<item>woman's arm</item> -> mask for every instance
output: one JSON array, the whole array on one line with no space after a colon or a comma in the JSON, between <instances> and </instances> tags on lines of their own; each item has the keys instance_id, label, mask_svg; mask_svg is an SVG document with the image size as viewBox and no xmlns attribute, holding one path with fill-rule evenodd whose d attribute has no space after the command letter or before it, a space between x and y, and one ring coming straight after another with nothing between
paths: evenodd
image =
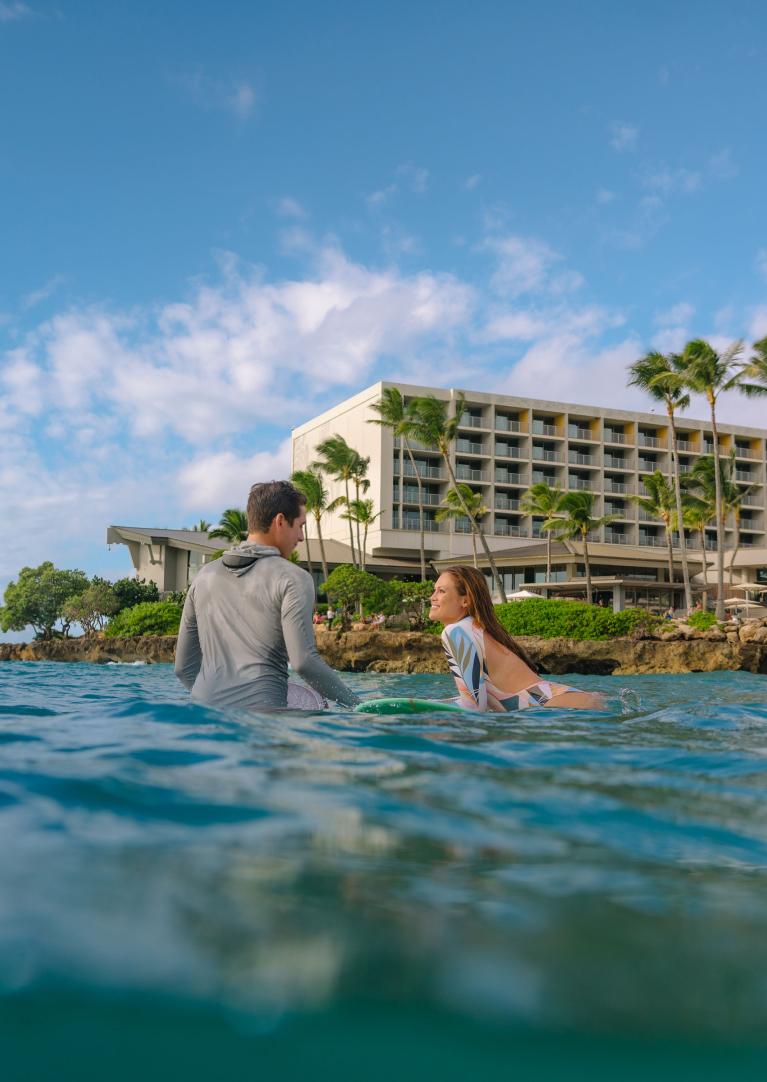
<instances>
[{"instance_id":1,"label":"woman's arm","mask_svg":"<svg viewBox=\"0 0 767 1082\"><path fill-rule=\"evenodd\" d=\"M458 623L445 626L441 638L450 671L455 681L461 705L469 709L484 711L488 710L485 664L477 643L466 627Z\"/></svg>"}]
</instances>

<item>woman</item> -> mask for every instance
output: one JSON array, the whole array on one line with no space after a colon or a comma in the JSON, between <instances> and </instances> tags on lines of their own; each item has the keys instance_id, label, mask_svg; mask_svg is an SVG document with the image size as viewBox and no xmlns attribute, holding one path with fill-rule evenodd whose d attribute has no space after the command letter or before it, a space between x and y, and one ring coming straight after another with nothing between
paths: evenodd
<instances>
[{"instance_id":1,"label":"woman","mask_svg":"<svg viewBox=\"0 0 767 1082\"><path fill-rule=\"evenodd\" d=\"M459 694L457 702L468 710L513 711L532 706L541 706L566 709L603 709L602 697L540 678L534 664L521 647L511 638L498 621L484 574L476 569L464 566L447 568L437 580L431 599L430 619L444 623L442 642Z\"/></svg>"}]
</instances>

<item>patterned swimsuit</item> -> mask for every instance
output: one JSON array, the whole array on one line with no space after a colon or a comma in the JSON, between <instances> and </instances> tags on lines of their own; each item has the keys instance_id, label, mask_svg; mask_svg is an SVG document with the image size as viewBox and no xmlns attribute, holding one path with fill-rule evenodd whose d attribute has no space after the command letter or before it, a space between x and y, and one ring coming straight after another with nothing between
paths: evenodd
<instances>
[{"instance_id":1,"label":"patterned swimsuit","mask_svg":"<svg viewBox=\"0 0 767 1082\"><path fill-rule=\"evenodd\" d=\"M484 632L471 617L467 616L459 622L447 625L442 633L441 639L451 673L454 677L458 693L457 703L467 709L485 711L515 711L535 706L544 706L553 698L564 693L578 691L574 687L539 679L518 692L510 693L499 688L490 681L485 657Z\"/></svg>"}]
</instances>

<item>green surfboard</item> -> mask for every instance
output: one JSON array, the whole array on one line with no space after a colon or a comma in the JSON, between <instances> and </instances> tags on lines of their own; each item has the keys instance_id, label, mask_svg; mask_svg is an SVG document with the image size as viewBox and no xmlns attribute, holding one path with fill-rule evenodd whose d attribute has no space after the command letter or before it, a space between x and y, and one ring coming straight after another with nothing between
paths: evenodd
<instances>
[{"instance_id":1,"label":"green surfboard","mask_svg":"<svg viewBox=\"0 0 767 1082\"><path fill-rule=\"evenodd\" d=\"M355 707L355 712L386 715L393 714L412 714L441 712L466 713L460 706L450 703L434 700L411 698L384 697L365 701Z\"/></svg>"}]
</instances>

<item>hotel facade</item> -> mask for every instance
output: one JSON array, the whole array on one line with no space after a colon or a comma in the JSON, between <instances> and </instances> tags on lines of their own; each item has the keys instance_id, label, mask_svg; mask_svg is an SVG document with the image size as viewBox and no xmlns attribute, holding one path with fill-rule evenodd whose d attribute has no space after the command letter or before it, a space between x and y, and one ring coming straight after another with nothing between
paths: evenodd
<instances>
[{"instance_id":1,"label":"hotel facade","mask_svg":"<svg viewBox=\"0 0 767 1082\"><path fill-rule=\"evenodd\" d=\"M504 577L506 591L545 580L545 534L541 533L541 520L522 513L521 500L530 485L541 481L563 490L584 490L595 494L595 516L616 516L589 540L596 589L612 606L680 604L681 568L674 569L678 585L669 585L664 525L639 507L632 497L644 495L643 479L656 470L671 474L671 431L665 412L647 413L478 392L440 389L382 381L353 396L295 429L292 435L292 469L302 469L317 458L316 446L336 432L370 461L368 495L381 513L368 535L368 553L377 557L417 558L419 521L418 492L413 466L401 442L388 429L372 422L379 416L372 408L387 387L398 387L406 400L430 394L452 405L461 394L466 401L450 457L457 478L481 494L488 511L481 525ZM758 580L767 561L767 430L718 423L721 456L734 456L734 479L745 493L741 507L739 545ZM451 561L471 558L470 524L464 519L438 523L435 515L451 484L439 453L410 440L416 468L421 478L427 557L437 570ZM680 415L676 423L681 471L689 471L699 457L714 450L710 423ZM577 595L582 586L578 544L556 544L559 557L544 593ZM714 526L706 530L705 549L699 537L689 533L687 543L692 575L700 575L717 542ZM348 543L348 522L330 515L322 528L328 537ZM732 524L728 521L727 548L736 545ZM342 488L331 481L332 495L338 495Z\"/></svg>"}]
</instances>

